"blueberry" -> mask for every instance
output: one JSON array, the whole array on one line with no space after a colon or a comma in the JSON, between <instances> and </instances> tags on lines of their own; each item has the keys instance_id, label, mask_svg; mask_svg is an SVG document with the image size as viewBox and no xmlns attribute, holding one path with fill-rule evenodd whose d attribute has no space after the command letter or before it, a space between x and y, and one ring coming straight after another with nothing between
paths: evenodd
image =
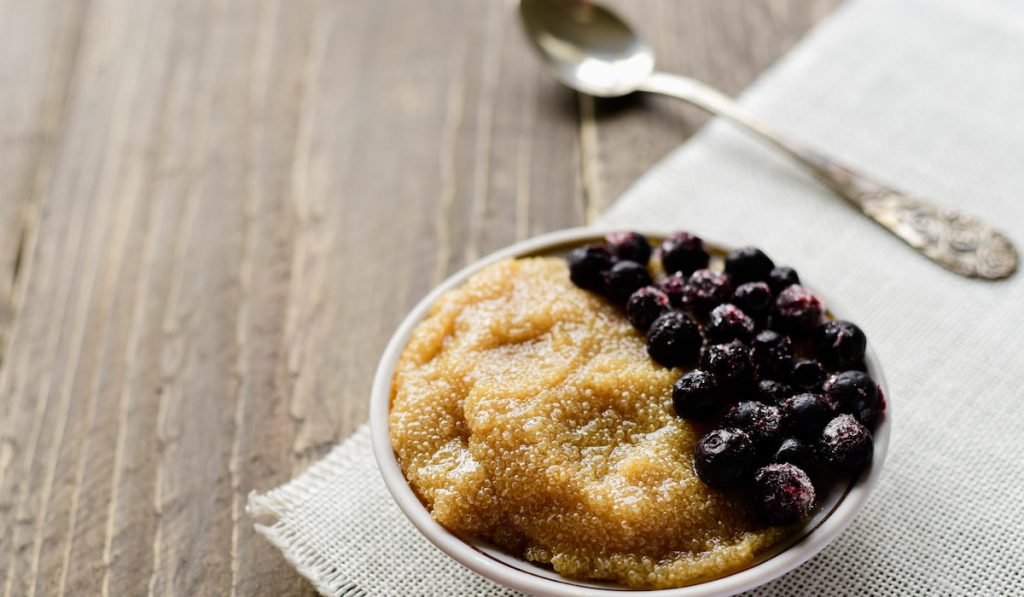
<instances>
[{"instance_id":1,"label":"blueberry","mask_svg":"<svg viewBox=\"0 0 1024 597\"><path fill-rule=\"evenodd\" d=\"M647 286L638 290L632 294L626 304L626 317L637 330L646 331L657 317L669 309L669 297L655 286Z\"/></svg>"},{"instance_id":2,"label":"blueberry","mask_svg":"<svg viewBox=\"0 0 1024 597\"><path fill-rule=\"evenodd\" d=\"M865 354L866 346L866 336L860 328L851 322L838 320L833 320L825 323L818 328L814 336L814 351L817 357L830 368L843 370L849 369L862 362Z\"/></svg>"},{"instance_id":3,"label":"blueberry","mask_svg":"<svg viewBox=\"0 0 1024 597\"><path fill-rule=\"evenodd\" d=\"M721 382L735 386L739 385L752 379L753 375L753 366L750 348L739 340L734 340L728 343L711 345L707 348L703 360L703 368L716 375Z\"/></svg>"},{"instance_id":4,"label":"blueberry","mask_svg":"<svg viewBox=\"0 0 1024 597\"><path fill-rule=\"evenodd\" d=\"M772 269L769 275L769 285L773 293L777 294L781 292L786 288L794 284L800 284L800 280L796 271L791 267L780 266Z\"/></svg>"},{"instance_id":5,"label":"blueberry","mask_svg":"<svg viewBox=\"0 0 1024 597\"><path fill-rule=\"evenodd\" d=\"M816 463L814 451L812 446L797 438L788 438L782 441L772 458L772 462L777 463L787 463L792 464L805 471L810 471Z\"/></svg>"},{"instance_id":6,"label":"blueberry","mask_svg":"<svg viewBox=\"0 0 1024 597\"><path fill-rule=\"evenodd\" d=\"M784 399L780 406L783 431L804 439L812 439L818 436L823 428L834 415L832 405L826 397L820 394L810 393L803 393Z\"/></svg>"},{"instance_id":7,"label":"blueberry","mask_svg":"<svg viewBox=\"0 0 1024 597\"><path fill-rule=\"evenodd\" d=\"M686 282L686 278L682 273L678 272L662 279L659 284L659 288L669 297L670 303L674 308L683 308L683 299L684 289Z\"/></svg>"},{"instance_id":8,"label":"blueberry","mask_svg":"<svg viewBox=\"0 0 1024 597\"><path fill-rule=\"evenodd\" d=\"M835 404L838 412L851 414L863 424L870 426L874 424L881 405L881 392L878 386L867 373L855 370L849 370L833 376L824 384L826 394Z\"/></svg>"},{"instance_id":9,"label":"blueberry","mask_svg":"<svg viewBox=\"0 0 1024 597\"><path fill-rule=\"evenodd\" d=\"M786 398L793 395L794 391L791 387L783 383L769 379L762 379L757 383L756 396L758 400L766 404L773 404L778 405Z\"/></svg>"},{"instance_id":10,"label":"blueberry","mask_svg":"<svg viewBox=\"0 0 1024 597\"><path fill-rule=\"evenodd\" d=\"M676 367L695 360L699 354L703 340L698 325L686 315L677 311L668 311L659 316L650 326L647 336L647 352L656 361L666 367Z\"/></svg>"},{"instance_id":11,"label":"blueberry","mask_svg":"<svg viewBox=\"0 0 1024 597\"><path fill-rule=\"evenodd\" d=\"M637 232L630 231L609 233L606 237L609 247L613 255L618 259L632 261L645 265L649 262L652 251L651 246L647 238L643 235Z\"/></svg>"},{"instance_id":12,"label":"blueberry","mask_svg":"<svg viewBox=\"0 0 1024 597\"><path fill-rule=\"evenodd\" d=\"M712 374L700 369L696 369L688 372L678 379L673 388L673 405L678 416L685 419L698 420L706 420L714 416L720 406L721 394L717 380Z\"/></svg>"},{"instance_id":13,"label":"blueberry","mask_svg":"<svg viewBox=\"0 0 1024 597\"><path fill-rule=\"evenodd\" d=\"M735 428L715 429L700 439L695 451L694 462L695 472L703 482L714 489L725 490L736 488L749 479L756 457L752 441L745 432Z\"/></svg>"},{"instance_id":14,"label":"blueberry","mask_svg":"<svg viewBox=\"0 0 1024 597\"><path fill-rule=\"evenodd\" d=\"M570 252L567 258L569 267L571 281L578 287L594 291L600 291L604 289L606 275L613 265L613 257L607 246L600 244L592 244L577 248Z\"/></svg>"},{"instance_id":15,"label":"blueberry","mask_svg":"<svg viewBox=\"0 0 1024 597\"><path fill-rule=\"evenodd\" d=\"M782 463L768 465L756 471L753 482L753 493L755 509L763 523L771 525L784 525L799 522L808 516L813 510L816 496L814 487L808 475L794 464Z\"/></svg>"},{"instance_id":16,"label":"blueberry","mask_svg":"<svg viewBox=\"0 0 1024 597\"><path fill-rule=\"evenodd\" d=\"M820 392L826 376L826 372L822 366L818 361L811 359L804 359L796 362L793 366L790 378L792 385L801 390L808 391Z\"/></svg>"},{"instance_id":17,"label":"blueberry","mask_svg":"<svg viewBox=\"0 0 1024 597\"><path fill-rule=\"evenodd\" d=\"M764 454L769 453L777 445L780 438L780 416L777 408L754 401L745 401L736 404L728 411L723 420L725 426L738 428L747 433L750 437L758 452Z\"/></svg>"},{"instance_id":18,"label":"blueberry","mask_svg":"<svg viewBox=\"0 0 1024 597\"><path fill-rule=\"evenodd\" d=\"M814 331L819 325L823 312L823 305L819 298L801 285L791 285L778 295L773 316L773 325L777 330L794 335L803 335Z\"/></svg>"},{"instance_id":19,"label":"blueberry","mask_svg":"<svg viewBox=\"0 0 1024 597\"><path fill-rule=\"evenodd\" d=\"M770 313L774 304L772 293L768 285L763 282L748 282L736 288L733 297L732 302L750 316L755 319L763 321Z\"/></svg>"},{"instance_id":20,"label":"blueberry","mask_svg":"<svg viewBox=\"0 0 1024 597\"><path fill-rule=\"evenodd\" d=\"M679 272L688 275L699 269L707 267L710 256L702 239L689 233L680 231L669 236L661 245L660 255L664 271L668 274Z\"/></svg>"},{"instance_id":21,"label":"blueberry","mask_svg":"<svg viewBox=\"0 0 1024 597\"><path fill-rule=\"evenodd\" d=\"M683 289L683 305L698 315L704 316L715 307L729 299L732 293L732 285L728 275L714 270L706 269L701 269L694 272L687 281Z\"/></svg>"},{"instance_id":22,"label":"blueberry","mask_svg":"<svg viewBox=\"0 0 1024 597\"><path fill-rule=\"evenodd\" d=\"M789 374L791 370L793 354L792 342L789 337L772 330L764 330L757 334L753 342L753 359L760 376L780 378Z\"/></svg>"},{"instance_id":23,"label":"blueberry","mask_svg":"<svg viewBox=\"0 0 1024 597\"><path fill-rule=\"evenodd\" d=\"M754 321L734 305L725 303L716 307L711 311L705 330L706 335L709 341L717 344L737 340L748 343L753 339Z\"/></svg>"},{"instance_id":24,"label":"blueberry","mask_svg":"<svg viewBox=\"0 0 1024 597\"><path fill-rule=\"evenodd\" d=\"M759 249L747 246L734 250L726 257L725 270L737 285L752 281L767 281L774 265L771 259Z\"/></svg>"},{"instance_id":25,"label":"blueberry","mask_svg":"<svg viewBox=\"0 0 1024 597\"><path fill-rule=\"evenodd\" d=\"M651 285L653 281L646 266L633 261L619 261L612 266L608 273L606 291L610 299L618 303L625 303L633 293L643 287Z\"/></svg>"},{"instance_id":26,"label":"blueberry","mask_svg":"<svg viewBox=\"0 0 1024 597\"><path fill-rule=\"evenodd\" d=\"M849 414L843 414L833 419L825 426L818 444L818 452L825 463L835 468L845 471L854 472L859 470L872 460L873 454L873 438L870 431Z\"/></svg>"}]
</instances>

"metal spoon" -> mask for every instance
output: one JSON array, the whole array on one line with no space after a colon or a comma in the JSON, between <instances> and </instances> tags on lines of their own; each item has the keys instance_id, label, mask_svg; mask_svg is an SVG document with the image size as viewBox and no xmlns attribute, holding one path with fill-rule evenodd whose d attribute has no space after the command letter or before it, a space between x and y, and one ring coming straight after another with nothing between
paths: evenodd
<instances>
[{"instance_id":1,"label":"metal spoon","mask_svg":"<svg viewBox=\"0 0 1024 597\"><path fill-rule=\"evenodd\" d=\"M906 196L840 164L826 156L786 139L723 93L697 80L683 76L655 72L653 50L623 20L610 11L588 1L574 0L519 0L520 16L530 41L561 82L578 91L600 97L618 97L637 91L655 92L678 98L725 118L766 140L809 168L828 185L870 217L928 258L957 274L996 280L1010 275L1018 268L1018 252L1009 239L982 221L958 211L944 208L925 200Z\"/></svg>"}]
</instances>

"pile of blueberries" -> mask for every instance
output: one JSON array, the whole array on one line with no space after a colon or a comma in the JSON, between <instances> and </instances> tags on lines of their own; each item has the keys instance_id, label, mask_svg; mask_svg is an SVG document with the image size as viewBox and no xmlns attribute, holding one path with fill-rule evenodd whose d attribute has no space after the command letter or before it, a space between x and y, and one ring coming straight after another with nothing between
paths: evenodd
<instances>
[{"instance_id":1,"label":"pile of blueberries","mask_svg":"<svg viewBox=\"0 0 1024 597\"><path fill-rule=\"evenodd\" d=\"M732 251L725 260L724 272L709 268L711 257L703 240L686 232L675 232L656 251L665 275L656 282L648 267L653 252L649 240L637 232L610 233L604 242L576 248L567 258L573 284L600 293L623 307L630 324L646 334L647 353L665 367L693 367L674 384L673 405L681 418L715 425L698 443L693 467L704 484L719 490L747 490L763 523L788 524L805 519L813 510L816 498L815 483L837 474L857 472L869 463L873 454L872 430L885 404L880 388L864 370L865 334L851 322L825 319L822 301L801 285L794 269L776 266L761 250L749 246Z\"/></svg>"}]
</instances>

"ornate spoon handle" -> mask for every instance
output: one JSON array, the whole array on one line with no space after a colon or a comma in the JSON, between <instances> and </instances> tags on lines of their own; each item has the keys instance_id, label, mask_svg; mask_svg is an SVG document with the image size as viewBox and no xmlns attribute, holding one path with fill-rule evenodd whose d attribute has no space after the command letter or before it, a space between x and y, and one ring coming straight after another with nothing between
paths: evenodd
<instances>
[{"instance_id":1,"label":"ornate spoon handle","mask_svg":"<svg viewBox=\"0 0 1024 597\"><path fill-rule=\"evenodd\" d=\"M726 118L768 141L808 167L836 192L858 207L862 212L883 226L926 257L951 271L965 276L992 279L1008 278L1016 269L1019 259L1017 250L1008 238L987 224L974 217L955 210L942 208L925 200L906 196L846 167L819 153L785 139L726 95L698 81L685 77L660 73L655 73L646 80L641 89L682 99L708 111Z\"/></svg>"}]
</instances>

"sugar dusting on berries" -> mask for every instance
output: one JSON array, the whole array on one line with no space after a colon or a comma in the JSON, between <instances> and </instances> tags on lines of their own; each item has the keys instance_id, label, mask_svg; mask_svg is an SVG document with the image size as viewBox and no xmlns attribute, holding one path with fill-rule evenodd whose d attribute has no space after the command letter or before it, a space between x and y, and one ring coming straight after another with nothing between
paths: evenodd
<instances>
[{"instance_id":1,"label":"sugar dusting on berries","mask_svg":"<svg viewBox=\"0 0 1024 597\"><path fill-rule=\"evenodd\" d=\"M821 322L823 314L823 304L819 298L803 286L794 284L780 292L776 301L775 311L773 315L773 326L780 331L795 335L805 335L816 329Z\"/></svg>"},{"instance_id":2,"label":"sugar dusting on berries","mask_svg":"<svg viewBox=\"0 0 1024 597\"><path fill-rule=\"evenodd\" d=\"M797 522L808 516L813 509L816 497L814 486L806 472L792 464L786 463L769 464L758 470L754 477L753 488L755 504L762 518L772 524L789 524Z\"/></svg>"}]
</instances>

